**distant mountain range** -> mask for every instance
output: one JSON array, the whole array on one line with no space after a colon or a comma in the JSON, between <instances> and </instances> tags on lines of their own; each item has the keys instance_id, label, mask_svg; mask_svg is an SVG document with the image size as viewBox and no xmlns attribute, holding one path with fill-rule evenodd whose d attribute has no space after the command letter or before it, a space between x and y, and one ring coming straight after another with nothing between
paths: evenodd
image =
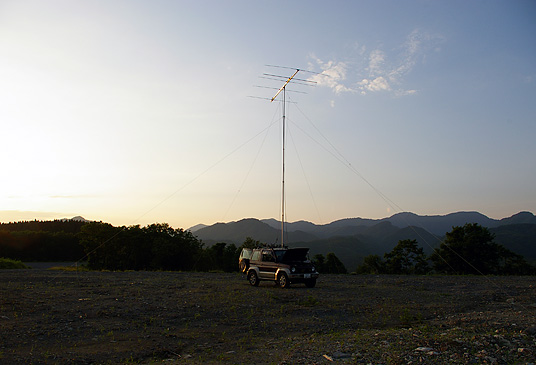
<instances>
[{"instance_id":1,"label":"distant mountain range","mask_svg":"<svg viewBox=\"0 0 536 365\"><path fill-rule=\"evenodd\" d=\"M529 261L536 262L536 216L529 212L521 212L510 217L498 220L490 218L478 212L458 212L445 215L422 216L404 211L387 218L379 219L347 218L323 225L318 225L305 221L286 223L285 243L291 247L304 246L309 247L311 256L318 253L326 254L332 251L344 263L349 271L353 271L366 255L375 254L381 255L392 250L399 240L414 239L430 254L440 243L446 233L456 226L462 226L467 223L475 223L488 228L494 233L496 242L523 256ZM210 226L198 225L189 229L196 236L208 245L218 242L235 243L238 247L248 237L270 244L277 244L281 234L281 222L274 219L259 219L249 218L234 222L218 223Z\"/></svg>"}]
</instances>

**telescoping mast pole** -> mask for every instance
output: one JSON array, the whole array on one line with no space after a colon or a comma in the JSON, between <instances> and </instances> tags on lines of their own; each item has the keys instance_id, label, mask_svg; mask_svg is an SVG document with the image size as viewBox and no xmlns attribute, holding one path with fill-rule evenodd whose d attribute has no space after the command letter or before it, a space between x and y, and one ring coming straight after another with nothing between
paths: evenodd
<instances>
[{"instance_id":1,"label":"telescoping mast pole","mask_svg":"<svg viewBox=\"0 0 536 365\"><path fill-rule=\"evenodd\" d=\"M285 132L286 124L285 126L286 108L286 87L288 84L296 75L300 70L297 68L293 75L288 78L284 84L271 99L272 103L283 90L282 122L282 186L281 209L281 247L284 247L284 233L285 211Z\"/></svg>"}]
</instances>

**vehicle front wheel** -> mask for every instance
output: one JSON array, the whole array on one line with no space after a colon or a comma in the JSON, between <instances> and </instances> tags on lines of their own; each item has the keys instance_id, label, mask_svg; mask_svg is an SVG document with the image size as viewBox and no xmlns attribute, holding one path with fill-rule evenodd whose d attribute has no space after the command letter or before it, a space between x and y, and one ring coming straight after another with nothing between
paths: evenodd
<instances>
[{"instance_id":1,"label":"vehicle front wheel","mask_svg":"<svg viewBox=\"0 0 536 365\"><path fill-rule=\"evenodd\" d=\"M286 273L282 272L278 277L278 283L281 288L287 288L290 286L290 282Z\"/></svg>"},{"instance_id":2,"label":"vehicle front wheel","mask_svg":"<svg viewBox=\"0 0 536 365\"><path fill-rule=\"evenodd\" d=\"M253 270L249 271L249 272L247 277L249 282L252 286L257 286L259 285L259 281L256 272Z\"/></svg>"},{"instance_id":3,"label":"vehicle front wheel","mask_svg":"<svg viewBox=\"0 0 536 365\"><path fill-rule=\"evenodd\" d=\"M309 288L311 288L315 287L316 283L316 279L308 279L305 281L305 285Z\"/></svg>"}]
</instances>

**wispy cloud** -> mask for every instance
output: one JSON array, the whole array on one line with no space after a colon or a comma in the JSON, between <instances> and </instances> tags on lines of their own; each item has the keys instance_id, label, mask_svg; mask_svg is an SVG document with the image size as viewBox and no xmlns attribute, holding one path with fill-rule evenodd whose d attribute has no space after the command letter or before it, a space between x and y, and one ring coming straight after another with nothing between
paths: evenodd
<instances>
[{"instance_id":1,"label":"wispy cloud","mask_svg":"<svg viewBox=\"0 0 536 365\"><path fill-rule=\"evenodd\" d=\"M376 75L380 75L384 73L385 65L385 55L383 51L379 50L372 50L374 51L370 52L369 59L369 67L368 65L369 74L372 76Z\"/></svg>"},{"instance_id":2,"label":"wispy cloud","mask_svg":"<svg viewBox=\"0 0 536 365\"><path fill-rule=\"evenodd\" d=\"M332 61L324 62L320 59L312 56L317 64L322 70L320 74L312 76L309 80L317 82L317 84L331 88L335 93L339 93L353 91L348 87L344 83L347 78L347 64L344 62L338 62Z\"/></svg>"},{"instance_id":3,"label":"wispy cloud","mask_svg":"<svg viewBox=\"0 0 536 365\"><path fill-rule=\"evenodd\" d=\"M366 90L367 91L373 92L382 91L387 91L391 90L391 88L389 82L382 76L380 76L376 78L371 80L365 78L358 82L358 86L362 94L364 94Z\"/></svg>"},{"instance_id":4,"label":"wispy cloud","mask_svg":"<svg viewBox=\"0 0 536 365\"><path fill-rule=\"evenodd\" d=\"M389 92L399 96L415 94L417 90L405 87L407 75L415 69L420 63L425 61L427 53L434 49L438 51L437 45L441 43L442 37L434 35L418 30L413 30L400 45L389 53L379 48L375 48L369 51L365 46L360 46L358 55L351 59L343 61L330 60L326 62L315 56L310 56L313 60L312 67L320 68L320 74L314 76L309 79L317 82L319 86L325 86L330 88L337 94L347 92L363 94L382 92Z\"/></svg>"}]
</instances>

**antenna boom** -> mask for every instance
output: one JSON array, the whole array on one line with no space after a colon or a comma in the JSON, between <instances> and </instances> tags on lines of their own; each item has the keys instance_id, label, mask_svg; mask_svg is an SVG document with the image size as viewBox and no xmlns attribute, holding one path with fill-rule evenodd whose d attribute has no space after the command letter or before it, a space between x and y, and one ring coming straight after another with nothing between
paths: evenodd
<instances>
[{"instance_id":1,"label":"antenna boom","mask_svg":"<svg viewBox=\"0 0 536 365\"><path fill-rule=\"evenodd\" d=\"M294 76L301 70L297 69L292 76L290 76L284 84L277 92L271 100L273 102L274 100L279 94L286 86L294 77Z\"/></svg>"}]
</instances>

